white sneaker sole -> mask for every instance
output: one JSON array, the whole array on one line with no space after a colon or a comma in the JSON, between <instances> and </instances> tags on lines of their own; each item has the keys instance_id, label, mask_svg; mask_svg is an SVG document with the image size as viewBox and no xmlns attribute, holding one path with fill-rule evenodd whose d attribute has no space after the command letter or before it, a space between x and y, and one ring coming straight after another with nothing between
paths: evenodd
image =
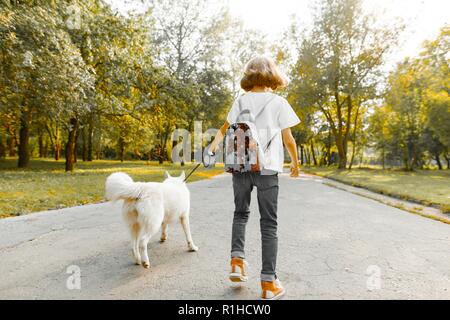
<instances>
[{"instance_id":1,"label":"white sneaker sole","mask_svg":"<svg viewBox=\"0 0 450 320\"><path fill-rule=\"evenodd\" d=\"M231 273L229 277L230 281L234 283L243 283L248 281L248 277L242 275L238 273Z\"/></svg>"},{"instance_id":2,"label":"white sneaker sole","mask_svg":"<svg viewBox=\"0 0 450 320\"><path fill-rule=\"evenodd\" d=\"M260 300L265 301L274 301L279 300L285 296L286 292L286 291L284 288L282 292L281 292L277 295L272 298L268 299L265 299L261 297Z\"/></svg>"}]
</instances>

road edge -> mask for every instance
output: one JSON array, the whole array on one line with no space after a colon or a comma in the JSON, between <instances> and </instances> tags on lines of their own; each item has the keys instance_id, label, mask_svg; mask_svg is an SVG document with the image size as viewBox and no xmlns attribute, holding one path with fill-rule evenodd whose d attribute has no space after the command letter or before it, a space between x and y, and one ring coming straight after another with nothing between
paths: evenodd
<instances>
[{"instance_id":1,"label":"road edge","mask_svg":"<svg viewBox=\"0 0 450 320\"><path fill-rule=\"evenodd\" d=\"M428 206L418 203L401 199L391 196L379 193L367 188L362 187L358 187L339 181L308 172L302 172L305 176L310 176L321 179L325 185L360 196L373 200L409 213L450 225L450 216L446 215L439 208Z\"/></svg>"}]
</instances>

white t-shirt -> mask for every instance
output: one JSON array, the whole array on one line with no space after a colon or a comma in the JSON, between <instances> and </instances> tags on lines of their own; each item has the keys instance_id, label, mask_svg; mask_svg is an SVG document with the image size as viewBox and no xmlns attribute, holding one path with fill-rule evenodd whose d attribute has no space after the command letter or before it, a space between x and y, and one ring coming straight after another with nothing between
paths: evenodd
<instances>
[{"instance_id":1,"label":"white t-shirt","mask_svg":"<svg viewBox=\"0 0 450 320\"><path fill-rule=\"evenodd\" d=\"M263 170L261 174L274 174L283 172L284 158L283 142L281 132L282 130L293 127L299 124L300 120L286 99L273 93L261 93L249 92L239 98L235 101L228 115L227 120L230 124L236 123L240 113L244 110L249 110L254 116L258 115L260 110L267 104L263 112L256 118L255 123L258 133L259 142L264 154ZM241 100L241 108L238 102L239 99ZM266 149L270 141L270 146Z\"/></svg>"}]
</instances>

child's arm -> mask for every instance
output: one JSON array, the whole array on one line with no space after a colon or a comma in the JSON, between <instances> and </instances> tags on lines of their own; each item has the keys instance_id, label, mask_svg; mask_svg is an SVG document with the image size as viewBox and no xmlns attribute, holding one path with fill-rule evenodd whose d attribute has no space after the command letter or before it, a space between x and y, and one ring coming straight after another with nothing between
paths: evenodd
<instances>
[{"instance_id":1,"label":"child's arm","mask_svg":"<svg viewBox=\"0 0 450 320\"><path fill-rule=\"evenodd\" d=\"M230 125L227 120L224 124L216 135L216 136L209 149L210 152L216 153L217 150L219 145L222 141L225 135L227 130L230 126Z\"/></svg>"},{"instance_id":2,"label":"child's arm","mask_svg":"<svg viewBox=\"0 0 450 320\"><path fill-rule=\"evenodd\" d=\"M283 141L290 156L291 160L291 177L295 178L299 177L299 165L298 156L297 145L290 128L286 129L285 128L282 132Z\"/></svg>"}]
</instances>

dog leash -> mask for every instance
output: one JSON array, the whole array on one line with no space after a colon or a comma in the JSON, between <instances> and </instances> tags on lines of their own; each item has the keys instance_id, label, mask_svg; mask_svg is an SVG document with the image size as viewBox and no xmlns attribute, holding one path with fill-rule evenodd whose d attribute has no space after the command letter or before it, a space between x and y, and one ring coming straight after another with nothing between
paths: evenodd
<instances>
[{"instance_id":1,"label":"dog leash","mask_svg":"<svg viewBox=\"0 0 450 320\"><path fill-rule=\"evenodd\" d=\"M191 171L189 175L185 178L184 182L185 184L188 180L196 170L200 167L201 163L198 163L200 164L196 164L198 165Z\"/></svg>"}]
</instances>

